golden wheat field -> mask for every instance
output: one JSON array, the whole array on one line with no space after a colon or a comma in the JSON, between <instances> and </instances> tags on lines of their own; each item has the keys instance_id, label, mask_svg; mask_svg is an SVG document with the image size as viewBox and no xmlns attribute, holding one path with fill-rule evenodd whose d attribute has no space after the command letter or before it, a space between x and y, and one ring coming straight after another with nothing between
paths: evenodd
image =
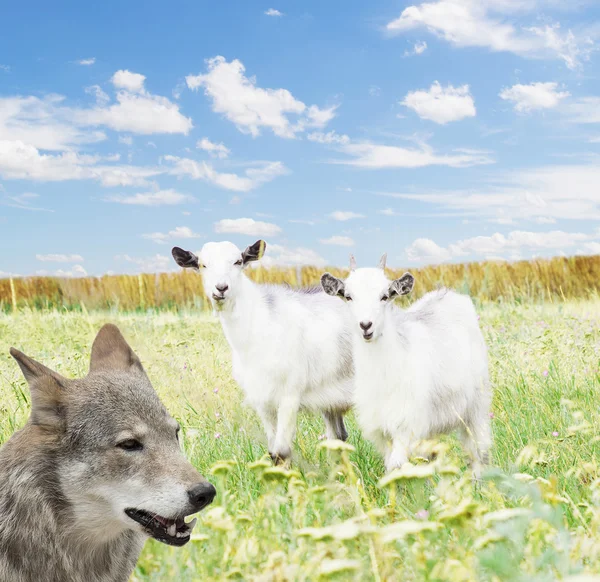
<instances>
[{"instance_id":1,"label":"golden wheat field","mask_svg":"<svg viewBox=\"0 0 600 582\"><path fill-rule=\"evenodd\" d=\"M512 264L493 263L418 270L419 294L441 283L475 294L489 353L494 396L492 465L481 485L474 487L457 440L451 436L429 444L438 454L433 462L413 457L412 465L385 478L381 460L349 414L349 443L323 441L323 420L307 414L300 416L292 469L271 466L258 417L243 402L243 395L231 376L230 351L217 319L202 310L200 276L189 274L73 280L28 279L2 283L1 296L6 309L0 312L0 444L27 420L30 400L26 385L7 349L15 346L70 378L86 374L92 340L103 322L115 322L141 358L158 393L182 426L183 445L189 458L218 488L218 498L200 517L192 542L179 550L149 540L133 575L132 582L245 580L267 582L328 580L355 581L512 581L593 580L579 575L600 574L600 303L596 294L600 257ZM251 275L258 280L297 282L295 271L254 271ZM320 270L302 269L302 284L317 283ZM110 311L93 309L98 306L112 307Z\"/></svg>"},{"instance_id":2,"label":"golden wheat field","mask_svg":"<svg viewBox=\"0 0 600 582\"><path fill-rule=\"evenodd\" d=\"M184 271L178 273L127 275L62 279L47 277L0 279L0 309L7 310L19 307L73 309L115 309L125 311L152 308L166 309L205 308L207 303L203 292L201 278L194 272ZM580 256L510 263L494 261L464 264L449 264L409 270L416 276L414 298L441 285L461 291L480 301L527 301L557 298L587 298L594 295L600 288L600 256ZM269 283L285 283L295 286L317 286L324 270L311 267L297 268L252 269L247 272L254 281ZM331 267L330 272L339 277L347 275L347 271ZM400 276L405 269L388 269L389 276Z\"/></svg>"}]
</instances>

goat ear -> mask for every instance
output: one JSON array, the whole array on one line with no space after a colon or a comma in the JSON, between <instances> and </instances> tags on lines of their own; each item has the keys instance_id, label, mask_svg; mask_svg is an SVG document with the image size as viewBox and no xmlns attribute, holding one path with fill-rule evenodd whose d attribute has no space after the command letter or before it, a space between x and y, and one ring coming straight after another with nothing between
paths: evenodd
<instances>
[{"instance_id":1,"label":"goat ear","mask_svg":"<svg viewBox=\"0 0 600 582\"><path fill-rule=\"evenodd\" d=\"M414 284L414 278L411 274L407 272L401 277L393 281L392 282L389 287L389 293L390 297L397 295L405 295L411 292L413 288Z\"/></svg>"},{"instance_id":2,"label":"goat ear","mask_svg":"<svg viewBox=\"0 0 600 582\"><path fill-rule=\"evenodd\" d=\"M98 371L103 369L128 371L133 368L143 371L142 365L139 359L128 344L118 328L112 324L105 324L100 330L97 335L92 346L90 365L90 372Z\"/></svg>"},{"instance_id":3,"label":"goat ear","mask_svg":"<svg viewBox=\"0 0 600 582\"><path fill-rule=\"evenodd\" d=\"M242 253L242 261L244 265L248 263L260 260L263 256L266 248L266 243L262 240L258 240L252 245L247 247Z\"/></svg>"},{"instance_id":4,"label":"goat ear","mask_svg":"<svg viewBox=\"0 0 600 582\"><path fill-rule=\"evenodd\" d=\"M14 348L10 348L10 353L17 362L30 387L31 399L31 423L50 432L60 432L64 427L64 388L69 381L65 378Z\"/></svg>"},{"instance_id":5,"label":"goat ear","mask_svg":"<svg viewBox=\"0 0 600 582\"><path fill-rule=\"evenodd\" d=\"M324 273L321 278L321 284L323 289L327 295L344 297L345 287L344 282L329 273Z\"/></svg>"},{"instance_id":6,"label":"goat ear","mask_svg":"<svg viewBox=\"0 0 600 582\"><path fill-rule=\"evenodd\" d=\"M185 268L192 268L198 271L199 267L199 260L197 256L193 253L191 251L187 251L178 247L173 247L172 251L172 255L175 261L180 267Z\"/></svg>"}]
</instances>

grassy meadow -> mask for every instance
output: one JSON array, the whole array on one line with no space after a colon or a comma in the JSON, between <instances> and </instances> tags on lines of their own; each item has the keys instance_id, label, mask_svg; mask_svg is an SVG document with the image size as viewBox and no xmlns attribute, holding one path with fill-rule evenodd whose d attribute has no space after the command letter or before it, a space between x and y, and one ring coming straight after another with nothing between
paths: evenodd
<instances>
[{"instance_id":1,"label":"grassy meadow","mask_svg":"<svg viewBox=\"0 0 600 582\"><path fill-rule=\"evenodd\" d=\"M350 447L341 449L322 439L323 420L306 414L300 417L292 470L274 468L267 459L262 429L255 413L244 405L242 393L231 378L229 349L217 321L208 313L191 310L127 313L20 309L15 313L0 312L0 443L25 422L30 408L27 386L7 348L15 346L68 377L86 374L91 344L99 326L108 321L116 323L141 358L154 385L171 412L183 425L183 446L197 468L214 483L219 492L214 504L202 513L192 541L181 550L148 541L133 576L133 581L170 581L242 580L267 582L328 580L369 581L544 581L568 579L580 573L600 573L600 299L480 303L480 322L489 346L494 395L492 467L481 486L474 488L456 439L452 436L430 445L438 453L433 462L413 458L415 467L384 481L383 463L349 416Z\"/></svg>"}]
</instances>

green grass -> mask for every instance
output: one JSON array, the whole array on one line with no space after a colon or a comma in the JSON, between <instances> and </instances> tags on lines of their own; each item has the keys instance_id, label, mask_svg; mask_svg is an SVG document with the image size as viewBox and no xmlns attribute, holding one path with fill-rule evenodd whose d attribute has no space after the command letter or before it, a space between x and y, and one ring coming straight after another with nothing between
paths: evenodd
<instances>
[{"instance_id":1,"label":"green grass","mask_svg":"<svg viewBox=\"0 0 600 582\"><path fill-rule=\"evenodd\" d=\"M267 453L258 417L244 404L242 393L231 378L229 349L218 324L210 315L159 313L143 315L30 312L0 316L0 443L25 422L29 412L29 391L7 348L14 346L69 377L86 374L91 343L102 322L116 322L143 362L155 387L172 414L182 423L186 452L198 469L216 485L220 494L212 506L201 514L193 542L178 550L149 540L132 578L137 581L254 580L258 581L309 580L442 580L545 581L562 579L581 571L600 573L600 301L528 305L490 305L480 308L481 324L489 346L494 395L493 410L493 467L486 482L474 490L456 439L450 436L435 445L440 452L431 466L432 478L407 478L382 487L383 463L349 416L350 442L355 450L347 452L320 448L323 420L308 415L300 417L292 472L273 470L268 462L257 462ZM458 468L458 474L443 473Z\"/></svg>"}]
</instances>

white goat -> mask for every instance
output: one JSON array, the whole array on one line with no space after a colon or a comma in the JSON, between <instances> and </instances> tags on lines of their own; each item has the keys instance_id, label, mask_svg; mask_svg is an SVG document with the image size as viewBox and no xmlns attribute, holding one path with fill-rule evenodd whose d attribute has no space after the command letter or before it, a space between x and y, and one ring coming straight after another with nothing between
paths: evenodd
<instances>
[{"instance_id":1,"label":"white goat","mask_svg":"<svg viewBox=\"0 0 600 582\"><path fill-rule=\"evenodd\" d=\"M391 282L384 274L386 255L383 255L378 268L357 268L352 256L349 277L343 281L326 272L320 281L327 294L345 299L354 321L355 407L358 421L366 437L371 440L384 456L387 471L400 467L408 460L415 442L458 429L461 439L471 458L474 478L478 478L483 464L487 464L491 439L489 411L491 396L487 358L487 348L478 323L474 306L470 298L447 289L430 292L404 311L393 305L393 298L411 292L415 278L408 273Z\"/></svg>"},{"instance_id":2,"label":"white goat","mask_svg":"<svg viewBox=\"0 0 600 582\"><path fill-rule=\"evenodd\" d=\"M220 319L224 333L232 350L233 377L245 392L247 401L261 417L267 435L269 451L275 462L285 462L290 458L298 411L303 408L323 413L328 437L346 440L347 435L342 416L351 407L354 369L352 357L351 320L343 304L323 293L321 288L299 290L277 285L260 285L251 281L243 272L244 267L262 257L266 244L260 240L242 252L231 242L209 242L204 245L199 256L175 246L172 251L175 261L182 267L201 271L205 291Z\"/></svg>"}]
</instances>

